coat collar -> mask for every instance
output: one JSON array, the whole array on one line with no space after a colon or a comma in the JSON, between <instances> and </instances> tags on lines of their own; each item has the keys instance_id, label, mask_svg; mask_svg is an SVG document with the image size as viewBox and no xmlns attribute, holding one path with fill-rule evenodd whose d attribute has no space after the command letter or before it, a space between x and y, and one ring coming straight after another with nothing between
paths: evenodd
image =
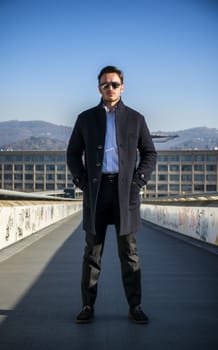
<instances>
[{"instance_id":1,"label":"coat collar","mask_svg":"<svg viewBox=\"0 0 218 350\"><path fill-rule=\"evenodd\" d=\"M125 106L122 100L120 99L116 106L115 105L115 109L116 109L120 110L125 108ZM97 108L102 109L104 108L104 103L102 98L100 102L97 106Z\"/></svg>"}]
</instances>

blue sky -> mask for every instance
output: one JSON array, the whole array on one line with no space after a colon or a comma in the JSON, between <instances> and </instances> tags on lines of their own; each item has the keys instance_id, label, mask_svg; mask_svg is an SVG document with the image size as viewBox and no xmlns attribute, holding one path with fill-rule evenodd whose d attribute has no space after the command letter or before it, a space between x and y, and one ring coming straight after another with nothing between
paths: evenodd
<instances>
[{"instance_id":1,"label":"blue sky","mask_svg":"<svg viewBox=\"0 0 218 350\"><path fill-rule=\"evenodd\" d=\"M0 0L0 121L13 120L42 120L64 125L73 126L76 117L80 112L97 104L100 98L97 87L97 76L101 68L107 65L116 65L124 71L125 81L124 102L144 115L151 131L172 131L201 126L218 128L218 1L208 0L139 0L131 1L115 0L107 1L41 0Z\"/></svg>"}]
</instances>

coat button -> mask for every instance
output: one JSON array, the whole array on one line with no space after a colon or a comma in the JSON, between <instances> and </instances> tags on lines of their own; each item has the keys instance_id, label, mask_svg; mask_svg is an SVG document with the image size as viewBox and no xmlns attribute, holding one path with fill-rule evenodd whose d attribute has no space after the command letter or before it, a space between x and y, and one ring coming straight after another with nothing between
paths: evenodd
<instances>
[{"instance_id":1,"label":"coat button","mask_svg":"<svg viewBox=\"0 0 218 350\"><path fill-rule=\"evenodd\" d=\"M98 179L97 178L93 178L93 183L97 183L98 181Z\"/></svg>"},{"instance_id":2,"label":"coat button","mask_svg":"<svg viewBox=\"0 0 218 350\"><path fill-rule=\"evenodd\" d=\"M101 165L100 161L99 163L98 161L96 164L97 167L100 167Z\"/></svg>"},{"instance_id":3,"label":"coat button","mask_svg":"<svg viewBox=\"0 0 218 350\"><path fill-rule=\"evenodd\" d=\"M97 148L100 150L103 149L103 145L99 144L98 146L97 144Z\"/></svg>"}]
</instances>

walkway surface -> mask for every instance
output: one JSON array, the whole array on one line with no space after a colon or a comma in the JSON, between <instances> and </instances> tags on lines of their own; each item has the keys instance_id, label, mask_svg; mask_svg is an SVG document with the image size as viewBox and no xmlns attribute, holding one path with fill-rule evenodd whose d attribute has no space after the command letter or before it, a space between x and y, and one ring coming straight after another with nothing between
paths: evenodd
<instances>
[{"instance_id":1,"label":"walkway surface","mask_svg":"<svg viewBox=\"0 0 218 350\"><path fill-rule=\"evenodd\" d=\"M150 317L152 322L148 325L136 325L127 320L128 309L121 282L114 227L108 229L99 288L99 293L96 305L96 318L94 323L87 325L76 325L74 320L81 307L80 292L80 279L84 240L84 234L81 228L81 218L78 214L49 228L38 234L37 240L0 263L0 350L17 350L109 350L124 349L145 350L202 350L218 350L218 255L212 253L166 234L163 230L149 224L143 224L138 236L138 245L142 268L143 308Z\"/></svg>"}]
</instances>

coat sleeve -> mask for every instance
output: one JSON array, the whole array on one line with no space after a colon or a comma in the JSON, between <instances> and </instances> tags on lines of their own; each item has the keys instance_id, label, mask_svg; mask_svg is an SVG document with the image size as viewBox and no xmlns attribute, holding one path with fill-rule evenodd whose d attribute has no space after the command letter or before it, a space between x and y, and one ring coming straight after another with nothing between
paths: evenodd
<instances>
[{"instance_id":1,"label":"coat sleeve","mask_svg":"<svg viewBox=\"0 0 218 350\"><path fill-rule=\"evenodd\" d=\"M82 118L79 116L77 119L70 138L67 149L67 164L70 171L73 177L73 181L76 186L82 189L83 189L84 185L86 181L86 174L83 157L85 148L84 144L84 140L82 130Z\"/></svg>"},{"instance_id":2,"label":"coat sleeve","mask_svg":"<svg viewBox=\"0 0 218 350\"><path fill-rule=\"evenodd\" d=\"M141 116L141 120L139 134L138 146L139 156L139 161L135 174L134 179L140 187L145 185L149 180L153 171L155 168L156 163L157 155L151 135L146 123L144 117Z\"/></svg>"}]
</instances>

